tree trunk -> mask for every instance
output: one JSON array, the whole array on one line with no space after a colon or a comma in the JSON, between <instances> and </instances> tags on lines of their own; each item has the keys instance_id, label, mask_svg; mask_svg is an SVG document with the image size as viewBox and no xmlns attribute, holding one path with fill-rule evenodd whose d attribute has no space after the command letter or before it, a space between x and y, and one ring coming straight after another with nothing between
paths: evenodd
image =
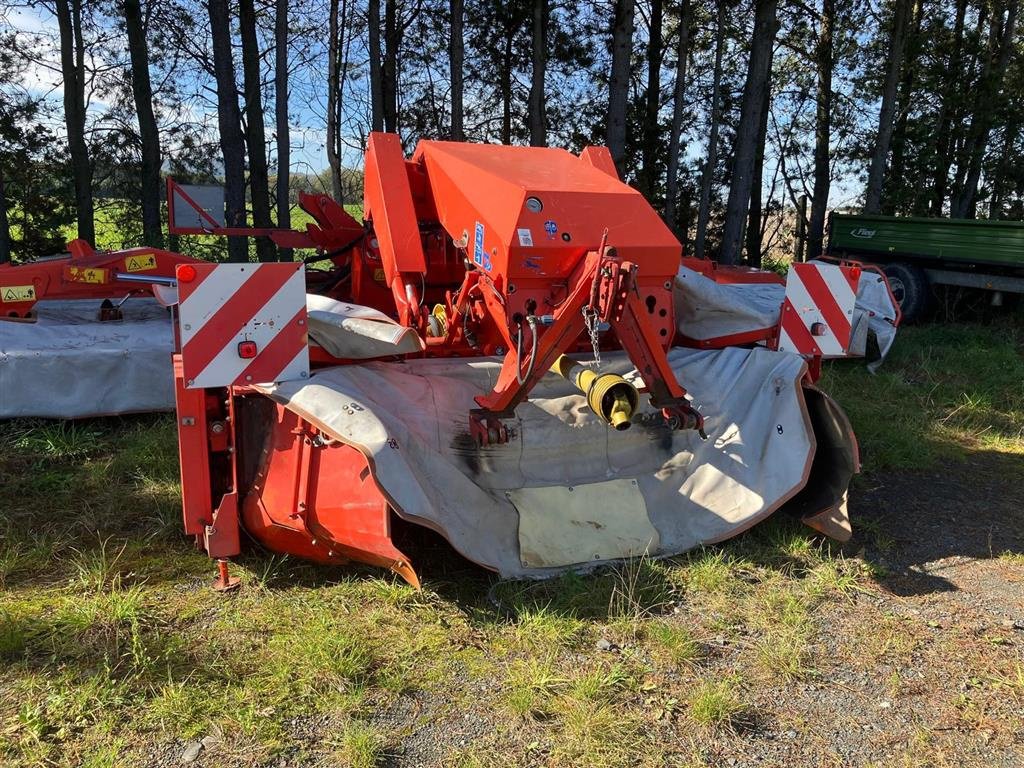
<instances>
[{"instance_id":1,"label":"tree trunk","mask_svg":"<svg viewBox=\"0 0 1024 768\"><path fill-rule=\"evenodd\" d=\"M1021 124L1019 115L1006 126L1003 145L1000 154L992 183L992 191L989 206L988 219L998 220L1004 218L1003 205L1007 173L1010 169L1013 156L1013 148L1019 136ZM2 220L0 220L0 227L2 227Z\"/></svg>"},{"instance_id":2,"label":"tree trunk","mask_svg":"<svg viewBox=\"0 0 1024 768\"><path fill-rule=\"evenodd\" d=\"M991 43L991 53L987 60L979 95L979 104L972 121L968 136L969 165L962 191L955 203L951 214L953 218L975 218L975 200L985 152L992 126L996 104L1005 76L1013 46L1016 19L1020 4L1019 0L1013 0L1009 3L1004 19L1001 8L992 14L990 39Z\"/></svg>"},{"instance_id":3,"label":"tree trunk","mask_svg":"<svg viewBox=\"0 0 1024 768\"><path fill-rule=\"evenodd\" d=\"M865 199L864 213L875 214L879 213L886 164L893 131L893 120L895 112L897 86L904 57L905 35L910 0L896 0L891 30L887 69L884 83L877 135L871 162Z\"/></svg>"},{"instance_id":4,"label":"tree trunk","mask_svg":"<svg viewBox=\"0 0 1024 768\"><path fill-rule=\"evenodd\" d=\"M881 210L886 215L894 215L898 209L905 211L907 207L907 191L911 192L910 198L917 198L917 180L904 180L908 121L911 105L915 97L915 80L920 54L921 27L923 19L924 4L923 0L915 0L912 21L905 41L901 80L897 90L898 98L897 113L891 143L891 165Z\"/></svg>"},{"instance_id":5,"label":"tree trunk","mask_svg":"<svg viewBox=\"0 0 1024 768\"><path fill-rule=\"evenodd\" d=\"M950 216L956 208L958 200L962 195L969 167L969 145L968 130L971 117L982 108L983 84L986 80L990 62L991 48L972 45L968 61L964 62L961 78L968 86L960 89L962 94L954 120L955 129L953 136L952 152L955 169L951 174L950 191ZM985 29L989 28L989 17L990 3L986 2L977 7L975 27L972 40L981 41ZM974 94L970 105L966 105L968 94Z\"/></svg>"},{"instance_id":6,"label":"tree trunk","mask_svg":"<svg viewBox=\"0 0 1024 768\"><path fill-rule=\"evenodd\" d=\"M835 18L835 0L823 0L816 52L817 78L817 93L815 135L813 194L810 209L810 218L807 234L807 258L817 258L823 251L824 227L830 189L830 157L833 57L833 34Z\"/></svg>"},{"instance_id":7,"label":"tree trunk","mask_svg":"<svg viewBox=\"0 0 1024 768\"><path fill-rule=\"evenodd\" d=\"M254 226L260 228L272 227L265 129L265 117L261 94L260 53L256 27L254 0L239 0L239 19L242 53L245 111L246 119L245 124L249 163L250 192ZM276 247L268 237L258 237L255 242L260 262L273 261L277 258Z\"/></svg>"},{"instance_id":8,"label":"tree trunk","mask_svg":"<svg viewBox=\"0 0 1024 768\"><path fill-rule=\"evenodd\" d=\"M691 17L691 7L690 0L681 0L679 28L679 37L677 47L677 65L673 97L673 108L668 149L665 212L666 223L686 244L686 231L677 226L676 204L678 195L679 177L679 159L683 151L681 142L685 87L689 49Z\"/></svg>"},{"instance_id":9,"label":"tree trunk","mask_svg":"<svg viewBox=\"0 0 1024 768\"><path fill-rule=\"evenodd\" d=\"M141 151L141 205L144 243L162 249L164 241L161 222L160 193L161 148L158 129L153 109L151 81L149 75L149 56L140 0L124 0L124 8L127 38L131 64L131 83L140 133Z\"/></svg>"},{"instance_id":10,"label":"tree trunk","mask_svg":"<svg viewBox=\"0 0 1024 768\"><path fill-rule=\"evenodd\" d=\"M276 193L277 227L291 229L289 189L290 175L290 132L288 108L289 99L288 52L288 40L289 36L288 15L289 5L288 0L275 0L275 107L277 166ZM281 260L290 261L294 258L292 249L281 249Z\"/></svg>"},{"instance_id":11,"label":"tree trunk","mask_svg":"<svg viewBox=\"0 0 1024 768\"><path fill-rule=\"evenodd\" d=\"M211 39L218 105L218 124L224 168L225 192L225 221L228 226L246 227L245 192L245 148L238 102L238 94L232 55L231 28L228 0L207 0L211 31ZM228 237L228 259L233 262L248 262L247 240L243 237Z\"/></svg>"},{"instance_id":12,"label":"tree trunk","mask_svg":"<svg viewBox=\"0 0 1024 768\"><path fill-rule=\"evenodd\" d=\"M3 166L0 164L0 264L11 262L11 250L10 229L8 215L8 205L6 195L6 189Z\"/></svg>"},{"instance_id":13,"label":"tree trunk","mask_svg":"<svg viewBox=\"0 0 1024 768\"><path fill-rule=\"evenodd\" d=\"M770 106L770 90L771 68L769 61L768 79L763 90L763 97L752 176L746 235L746 249L747 263L751 266L760 268L762 263L762 193L763 171L768 118Z\"/></svg>"},{"instance_id":14,"label":"tree trunk","mask_svg":"<svg viewBox=\"0 0 1024 768\"><path fill-rule=\"evenodd\" d=\"M513 37L510 30L504 35L501 72L500 71L500 86L502 105L501 144L509 145L512 141L511 133L512 129L512 96L513 60Z\"/></svg>"},{"instance_id":15,"label":"tree trunk","mask_svg":"<svg viewBox=\"0 0 1024 768\"><path fill-rule=\"evenodd\" d=\"M75 193L77 228L77 236L95 246L94 202L92 192L92 166L85 138L86 109L85 104L85 54L82 30L82 0L56 0L55 8L60 34L60 53L63 82L63 102Z\"/></svg>"},{"instance_id":16,"label":"tree trunk","mask_svg":"<svg viewBox=\"0 0 1024 768\"><path fill-rule=\"evenodd\" d=\"M450 35L449 58L451 89L451 140L456 141L464 141L463 73L464 61L464 42L463 38L464 20L464 5L463 0L450 0L450 14L451 18Z\"/></svg>"},{"instance_id":17,"label":"tree trunk","mask_svg":"<svg viewBox=\"0 0 1024 768\"><path fill-rule=\"evenodd\" d=\"M620 175L624 175L625 147L626 142L627 114L631 67L633 28L635 5L634 0L616 0L612 36L612 58L609 85L606 143Z\"/></svg>"},{"instance_id":18,"label":"tree trunk","mask_svg":"<svg viewBox=\"0 0 1024 768\"><path fill-rule=\"evenodd\" d=\"M948 77L945 82L937 121L938 133L936 140L936 155L930 207L929 211L932 216L941 216L948 187L948 178L952 160L952 137L953 103L957 96L959 79L955 77ZM962 52L967 0L957 0L954 28L954 44L947 68L947 72L962 72Z\"/></svg>"},{"instance_id":19,"label":"tree trunk","mask_svg":"<svg viewBox=\"0 0 1024 768\"><path fill-rule=\"evenodd\" d=\"M328 64L326 132L326 153L330 170L333 198L340 203L344 203L344 191L342 182L340 154L340 125L343 77L342 54L347 6L346 0L330 0L328 24Z\"/></svg>"},{"instance_id":20,"label":"tree trunk","mask_svg":"<svg viewBox=\"0 0 1024 768\"><path fill-rule=\"evenodd\" d=\"M660 103L661 80L660 76L663 57L662 27L663 23L663 0L651 0L650 17L647 53L647 85L645 97L641 152L641 167L639 177L639 188L648 200L654 202L657 175L657 158L660 133L658 122Z\"/></svg>"},{"instance_id":21,"label":"tree trunk","mask_svg":"<svg viewBox=\"0 0 1024 768\"><path fill-rule=\"evenodd\" d=\"M695 257L705 258L706 233L710 215L710 201L713 178L717 164L717 149L721 115L721 92L722 66L726 31L725 23L727 3L719 2L716 25L716 37L709 139L705 162L701 179L701 190L695 241Z\"/></svg>"},{"instance_id":22,"label":"tree trunk","mask_svg":"<svg viewBox=\"0 0 1024 768\"><path fill-rule=\"evenodd\" d=\"M533 0L532 57L532 69L531 86L529 95L528 116L531 146L547 146L545 84L545 75L547 59L548 0Z\"/></svg>"},{"instance_id":23,"label":"tree trunk","mask_svg":"<svg viewBox=\"0 0 1024 768\"><path fill-rule=\"evenodd\" d=\"M329 0L328 10L327 97L325 120L325 150L330 174L332 195L335 201L342 202L341 193L340 159L337 149L337 137L339 132L337 103L339 99L340 73L339 63L341 43L339 39L339 17L340 7L339 0Z\"/></svg>"},{"instance_id":24,"label":"tree trunk","mask_svg":"<svg viewBox=\"0 0 1024 768\"><path fill-rule=\"evenodd\" d=\"M398 129L398 53L401 37L397 15L397 0L385 0L385 9L384 38L385 48L381 82L382 86L384 126L386 131L397 133Z\"/></svg>"},{"instance_id":25,"label":"tree trunk","mask_svg":"<svg viewBox=\"0 0 1024 768\"><path fill-rule=\"evenodd\" d=\"M739 264L743 229L749 206L760 131L775 37L778 29L776 18L777 0L758 0L755 14L753 39L735 144L732 176L724 226L723 240L720 260L726 264Z\"/></svg>"},{"instance_id":26,"label":"tree trunk","mask_svg":"<svg viewBox=\"0 0 1024 768\"><path fill-rule=\"evenodd\" d=\"M380 0L368 0L368 48L371 102L371 131L384 131L384 108L382 60L380 37Z\"/></svg>"}]
</instances>

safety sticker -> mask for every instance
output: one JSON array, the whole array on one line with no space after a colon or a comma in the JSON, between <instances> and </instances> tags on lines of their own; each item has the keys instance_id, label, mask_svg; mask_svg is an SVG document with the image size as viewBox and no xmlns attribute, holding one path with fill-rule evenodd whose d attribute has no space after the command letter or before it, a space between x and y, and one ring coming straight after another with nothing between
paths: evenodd
<instances>
[{"instance_id":1,"label":"safety sticker","mask_svg":"<svg viewBox=\"0 0 1024 768\"><path fill-rule=\"evenodd\" d=\"M558 231L558 228L556 222L552 220L547 220L544 225L544 228L548 239L554 239Z\"/></svg>"},{"instance_id":2,"label":"safety sticker","mask_svg":"<svg viewBox=\"0 0 1024 768\"><path fill-rule=\"evenodd\" d=\"M3 286L0 290L0 300L11 303L27 301L31 301L35 299L35 293L33 285L22 285L18 286Z\"/></svg>"},{"instance_id":3,"label":"safety sticker","mask_svg":"<svg viewBox=\"0 0 1024 768\"><path fill-rule=\"evenodd\" d=\"M375 268L373 275L373 281L380 283L385 283L386 279L385 272L383 268Z\"/></svg>"},{"instance_id":4,"label":"safety sticker","mask_svg":"<svg viewBox=\"0 0 1024 768\"><path fill-rule=\"evenodd\" d=\"M532 247L534 246L531 229L525 228L518 228L517 231L519 243L520 247Z\"/></svg>"},{"instance_id":5,"label":"safety sticker","mask_svg":"<svg viewBox=\"0 0 1024 768\"><path fill-rule=\"evenodd\" d=\"M107 270L100 268L83 268L71 267L67 269L66 277L69 281L93 284L102 284L107 282Z\"/></svg>"},{"instance_id":6,"label":"safety sticker","mask_svg":"<svg viewBox=\"0 0 1024 768\"><path fill-rule=\"evenodd\" d=\"M475 222L474 252L473 262L487 271L491 271L492 267L491 255L484 249L484 225L480 222Z\"/></svg>"},{"instance_id":7,"label":"safety sticker","mask_svg":"<svg viewBox=\"0 0 1024 768\"><path fill-rule=\"evenodd\" d=\"M479 266L483 266L483 259L485 254L484 249L484 225L479 221L475 223L475 232L473 258L474 263Z\"/></svg>"},{"instance_id":8,"label":"safety sticker","mask_svg":"<svg viewBox=\"0 0 1024 768\"><path fill-rule=\"evenodd\" d=\"M125 269L129 272L136 272L147 271L156 268L156 259L154 255L144 255L130 256L125 258Z\"/></svg>"}]
</instances>

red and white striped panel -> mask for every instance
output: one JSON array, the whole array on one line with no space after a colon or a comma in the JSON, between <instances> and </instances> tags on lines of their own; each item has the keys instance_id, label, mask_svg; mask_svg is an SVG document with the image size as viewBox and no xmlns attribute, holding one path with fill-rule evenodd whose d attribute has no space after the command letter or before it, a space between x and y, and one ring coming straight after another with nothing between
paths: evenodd
<instances>
[{"instance_id":1,"label":"red and white striped panel","mask_svg":"<svg viewBox=\"0 0 1024 768\"><path fill-rule=\"evenodd\" d=\"M787 279L785 297L781 314L778 350L822 357L838 357L846 355L850 343L852 323L860 271L857 267L844 267L821 263L792 264Z\"/></svg>"},{"instance_id":2,"label":"red and white striped panel","mask_svg":"<svg viewBox=\"0 0 1024 768\"><path fill-rule=\"evenodd\" d=\"M299 263L275 264L210 264L177 266L179 329L183 372L187 388L193 389L283 381L309 377L304 266Z\"/></svg>"}]
</instances>

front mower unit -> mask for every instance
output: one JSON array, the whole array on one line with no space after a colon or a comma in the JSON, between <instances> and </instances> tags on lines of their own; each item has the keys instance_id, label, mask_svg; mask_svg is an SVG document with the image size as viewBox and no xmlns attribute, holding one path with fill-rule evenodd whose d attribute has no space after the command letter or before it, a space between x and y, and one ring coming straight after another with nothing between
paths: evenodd
<instances>
[{"instance_id":1,"label":"front mower unit","mask_svg":"<svg viewBox=\"0 0 1024 768\"><path fill-rule=\"evenodd\" d=\"M856 444L842 411L810 385L807 348L790 355L763 347L677 348L676 284L681 246L643 197L618 179L607 149L589 148L577 157L561 150L423 141L406 161L396 136L374 133L367 149L363 232L328 206L308 230L288 243L320 247L336 267L326 275L306 275L321 295L305 297L301 264L179 266L179 350L175 362L185 527L214 559L238 554L241 528L268 548L325 563L358 561L391 569L418 585L412 565L390 538L395 517L438 531L467 558L507 576L541 576L628 557L666 555L737 534L791 499L812 526L838 537L848 535L844 491L857 466ZM796 304L792 312L820 339L822 319ZM776 345L784 334L775 329L755 341ZM824 322L837 321L830 304Z\"/></svg>"}]
</instances>

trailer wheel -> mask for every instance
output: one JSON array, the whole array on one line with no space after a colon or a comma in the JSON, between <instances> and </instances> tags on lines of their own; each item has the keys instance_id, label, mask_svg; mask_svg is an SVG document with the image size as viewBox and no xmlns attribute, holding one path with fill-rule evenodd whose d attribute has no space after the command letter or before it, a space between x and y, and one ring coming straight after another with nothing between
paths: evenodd
<instances>
[{"instance_id":1,"label":"trailer wheel","mask_svg":"<svg viewBox=\"0 0 1024 768\"><path fill-rule=\"evenodd\" d=\"M920 318L927 307L929 296L929 283L927 277L922 269L902 262L897 262L884 265L883 270L888 280L894 297L899 305L902 316L903 322L913 322Z\"/></svg>"}]
</instances>

